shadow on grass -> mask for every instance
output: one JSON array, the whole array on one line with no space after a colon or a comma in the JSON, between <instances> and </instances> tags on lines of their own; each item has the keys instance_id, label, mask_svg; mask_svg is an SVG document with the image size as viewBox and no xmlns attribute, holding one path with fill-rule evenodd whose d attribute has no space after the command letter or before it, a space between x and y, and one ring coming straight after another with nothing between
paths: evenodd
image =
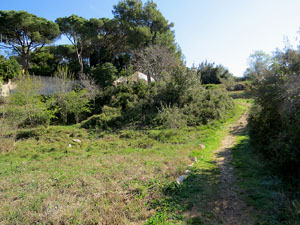
<instances>
[{"instance_id":1,"label":"shadow on grass","mask_svg":"<svg viewBox=\"0 0 300 225\"><path fill-rule=\"evenodd\" d=\"M218 198L219 172L215 162L210 162L214 168L204 170L193 168L191 172L184 182L179 185L174 182L168 184L163 187L164 198L156 202L152 203L151 207L156 209L159 213L166 212L169 221L185 222L187 224L208 224L212 222L216 222L216 219L212 211L212 207ZM157 220L146 224L169 224L165 221L161 220Z\"/></svg>"},{"instance_id":2,"label":"shadow on grass","mask_svg":"<svg viewBox=\"0 0 300 225\"><path fill-rule=\"evenodd\" d=\"M217 217L217 211L219 210L216 204L221 199L220 186L220 170L216 161L205 161L205 169L197 167L191 169L191 172L187 178L183 183L179 185L174 182L164 186L163 190L164 198L152 204L151 207L156 209L160 213L164 212L168 216L166 216L160 220L154 220L147 224L168 224L163 219L167 217L169 221L187 224L222 224ZM231 135L237 138L246 134L246 127L241 123L230 132ZM231 154L232 146L217 154L217 157L222 157L231 162ZM240 145L246 144L243 141Z\"/></svg>"},{"instance_id":3,"label":"shadow on grass","mask_svg":"<svg viewBox=\"0 0 300 225\"><path fill-rule=\"evenodd\" d=\"M237 139L237 144L232 149L232 164L234 168L234 171L237 177L236 184L240 187L242 196L247 204L255 209L254 214L256 224L261 225L266 224L288 224L292 225L300 224L300 198L289 198L290 193L286 193L286 184L278 177L274 173L268 166L266 161L263 160L255 150L248 135L247 130L245 130Z\"/></svg>"}]
</instances>

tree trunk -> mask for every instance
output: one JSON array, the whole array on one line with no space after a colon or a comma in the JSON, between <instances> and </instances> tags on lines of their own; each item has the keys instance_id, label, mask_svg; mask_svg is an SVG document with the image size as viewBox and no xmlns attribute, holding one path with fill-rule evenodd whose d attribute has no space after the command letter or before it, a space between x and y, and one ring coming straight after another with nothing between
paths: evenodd
<instances>
[{"instance_id":1,"label":"tree trunk","mask_svg":"<svg viewBox=\"0 0 300 225\"><path fill-rule=\"evenodd\" d=\"M80 66L80 74L83 74L84 70L84 68L82 56L79 52L78 55L78 59Z\"/></svg>"},{"instance_id":2,"label":"tree trunk","mask_svg":"<svg viewBox=\"0 0 300 225\"><path fill-rule=\"evenodd\" d=\"M78 55L78 61L80 65L80 74L83 74L84 70L83 60L82 53L83 52L82 47L80 47L80 51L76 46L77 57Z\"/></svg>"},{"instance_id":3,"label":"tree trunk","mask_svg":"<svg viewBox=\"0 0 300 225\"><path fill-rule=\"evenodd\" d=\"M25 72L26 75L28 73L29 65L29 59L30 55L29 57L29 52L22 52L22 55L21 55L23 63L21 64L23 64L23 68Z\"/></svg>"},{"instance_id":4,"label":"tree trunk","mask_svg":"<svg viewBox=\"0 0 300 225\"><path fill-rule=\"evenodd\" d=\"M154 45L156 40L157 34L157 32L155 32L152 38L152 39L151 43L152 41L152 45Z\"/></svg>"},{"instance_id":5,"label":"tree trunk","mask_svg":"<svg viewBox=\"0 0 300 225\"><path fill-rule=\"evenodd\" d=\"M147 72L147 77L148 85L152 84L151 83L151 77Z\"/></svg>"}]
</instances>

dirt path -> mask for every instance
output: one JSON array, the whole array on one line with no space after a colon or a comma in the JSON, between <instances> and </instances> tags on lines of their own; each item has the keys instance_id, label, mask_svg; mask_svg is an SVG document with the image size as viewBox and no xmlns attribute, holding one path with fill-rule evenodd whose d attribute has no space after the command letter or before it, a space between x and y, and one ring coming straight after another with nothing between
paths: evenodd
<instances>
[{"instance_id":1,"label":"dirt path","mask_svg":"<svg viewBox=\"0 0 300 225\"><path fill-rule=\"evenodd\" d=\"M249 215L249 213L251 210L240 197L238 193L238 188L234 184L236 178L233 173L233 168L231 164L231 148L234 146L236 137L243 132L247 124L247 118L248 114L246 112L237 122L236 124L230 127L230 131L228 135L223 139L222 143L222 147L215 151L215 158L220 170L221 176L220 195L220 199L214 202L214 213L218 219L218 220L222 222L221 224L232 225L243 225L254 224Z\"/></svg>"}]
</instances>

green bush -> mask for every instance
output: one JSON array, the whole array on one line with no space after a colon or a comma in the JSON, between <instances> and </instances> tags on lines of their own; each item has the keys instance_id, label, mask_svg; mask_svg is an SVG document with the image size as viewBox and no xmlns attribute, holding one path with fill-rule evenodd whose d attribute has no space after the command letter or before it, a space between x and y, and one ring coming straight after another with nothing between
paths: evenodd
<instances>
[{"instance_id":1,"label":"green bush","mask_svg":"<svg viewBox=\"0 0 300 225\"><path fill-rule=\"evenodd\" d=\"M50 97L48 101L50 106L55 112L61 123L67 124L69 117L72 117L73 121L75 120L76 123L80 123L79 122L85 114L90 112L90 97L86 90L87 89L79 89L81 88L76 89L74 83L74 74L69 70L68 66L59 66L55 72L55 76L58 80L56 87L55 93Z\"/></svg>"},{"instance_id":2,"label":"green bush","mask_svg":"<svg viewBox=\"0 0 300 225\"><path fill-rule=\"evenodd\" d=\"M17 76L20 72L21 67L20 66L16 60L12 58L10 59L6 59L4 56L0 55L0 82L1 84L1 80L8 81L8 79L11 79Z\"/></svg>"},{"instance_id":3,"label":"green bush","mask_svg":"<svg viewBox=\"0 0 300 225\"><path fill-rule=\"evenodd\" d=\"M286 178L291 177L296 177L300 178L300 141L299 137L300 129L300 92L299 88L300 56L300 52L293 50L287 50L285 53L279 52L275 55L275 62L270 69L263 74L264 79L258 80L253 93L255 97L255 104L251 109L249 122L250 128L250 134L257 151L262 154L272 168Z\"/></svg>"},{"instance_id":4,"label":"green bush","mask_svg":"<svg viewBox=\"0 0 300 225\"><path fill-rule=\"evenodd\" d=\"M101 65L99 63L96 67L92 67L90 72L92 76L101 87L106 87L112 85L113 82L117 77L118 70L117 69L112 63L105 63Z\"/></svg>"},{"instance_id":5,"label":"green bush","mask_svg":"<svg viewBox=\"0 0 300 225\"><path fill-rule=\"evenodd\" d=\"M49 125L51 120L54 116L54 111L49 109L47 102L44 101L38 93L41 87L41 85L38 81L34 80L29 76L25 76L20 79L18 83L18 87L15 93L10 96L8 103L5 108L5 112L6 120L11 124L18 126L29 126L34 127L40 125L45 125L45 126Z\"/></svg>"},{"instance_id":6,"label":"green bush","mask_svg":"<svg viewBox=\"0 0 300 225\"><path fill-rule=\"evenodd\" d=\"M233 101L228 95L224 87L204 88L195 70L188 69L184 67L178 67L171 75L169 80L161 81L148 85L144 82L135 82L123 83L115 87L106 87L97 101L100 105L106 105L117 108L121 108L121 116L120 121L123 125L146 126L161 126L167 128L178 128L188 126L193 126L207 123L212 120L221 120L225 118L234 105Z\"/></svg>"},{"instance_id":7,"label":"green bush","mask_svg":"<svg viewBox=\"0 0 300 225\"><path fill-rule=\"evenodd\" d=\"M121 114L121 109L119 108L115 108L107 106L104 106L100 115L94 115L89 118L81 123L81 127L83 128L90 129L109 129L113 127L117 127L118 125L118 119L120 118Z\"/></svg>"},{"instance_id":8,"label":"green bush","mask_svg":"<svg viewBox=\"0 0 300 225\"><path fill-rule=\"evenodd\" d=\"M149 86L143 82L131 82L129 83L124 83L117 86L113 86L105 88L102 92L97 100L97 108L102 108L103 105L107 105L111 107L117 108L121 108L122 120L123 125L143 125L150 124L152 120L155 116L157 112L157 110L154 103L154 99L156 94L156 88L154 84Z\"/></svg>"},{"instance_id":9,"label":"green bush","mask_svg":"<svg viewBox=\"0 0 300 225\"><path fill-rule=\"evenodd\" d=\"M55 72L59 63L59 58L54 55L55 54L50 53L49 48L46 48L41 51L34 52L31 54L33 54L31 58L31 66L29 69L29 73L41 76L52 76Z\"/></svg>"},{"instance_id":10,"label":"green bush","mask_svg":"<svg viewBox=\"0 0 300 225\"><path fill-rule=\"evenodd\" d=\"M198 66L197 71L198 76L200 76L203 84L225 84L226 86L232 84L233 80L233 76L224 66L220 65L215 65L215 63L210 63L206 61L204 62L203 62Z\"/></svg>"},{"instance_id":11,"label":"green bush","mask_svg":"<svg viewBox=\"0 0 300 225\"><path fill-rule=\"evenodd\" d=\"M157 116L156 119L162 126L164 128L174 128L172 129L182 128L187 126L187 122L186 117L182 111L181 109L176 106L171 107L169 106L162 106L162 107Z\"/></svg>"},{"instance_id":12,"label":"green bush","mask_svg":"<svg viewBox=\"0 0 300 225\"><path fill-rule=\"evenodd\" d=\"M90 112L89 98L86 94L86 90L85 89L77 91L73 90L68 92L58 92L52 95L50 99L49 98L49 103L50 107L54 110L58 118L65 124L69 123L68 118L72 116L76 123L79 123L82 118L84 114Z\"/></svg>"}]
</instances>

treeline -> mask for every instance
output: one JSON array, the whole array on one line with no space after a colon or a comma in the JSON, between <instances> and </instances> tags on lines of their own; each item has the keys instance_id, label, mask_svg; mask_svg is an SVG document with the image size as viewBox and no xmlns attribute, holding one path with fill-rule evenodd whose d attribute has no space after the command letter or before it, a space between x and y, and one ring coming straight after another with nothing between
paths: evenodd
<instances>
[{"instance_id":1,"label":"treeline","mask_svg":"<svg viewBox=\"0 0 300 225\"><path fill-rule=\"evenodd\" d=\"M252 63L246 74L254 79L254 88L253 92L255 99L255 104L251 111L250 118L250 133L257 150L262 154L272 168L277 172L287 178L300 178L300 150L299 146L300 142L299 136L300 132L300 91L299 87L300 83L300 51L294 49L288 48L283 51L277 50L272 57L262 52L258 52L252 56Z\"/></svg>"},{"instance_id":2,"label":"treeline","mask_svg":"<svg viewBox=\"0 0 300 225\"><path fill-rule=\"evenodd\" d=\"M144 4L138 0L120 1L113 9L113 18L94 18L88 19L75 15L58 18L53 22L29 13L25 11L0 11L0 36L1 47L12 50L17 56L16 58L22 66L25 71L36 75L49 76L53 75L56 70L58 65L67 64L70 70L76 75L80 73L93 73L95 77L100 76L97 72L105 68L100 68L103 64L113 66L119 73L129 68L133 64L135 52L150 46L161 46L174 56L179 60L181 59L181 52L174 39L173 24L168 22L157 8L157 6L153 1L149 1ZM71 45L59 45L61 46L50 45L61 36L62 34L69 39Z\"/></svg>"},{"instance_id":3,"label":"treeline","mask_svg":"<svg viewBox=\"0 0 300 225\"><path fill-rule=\"evenodd\" d=\"M84 73L89 74L102 86L106 85L103 77L113 80L121 76L131 74L134 70L138 70L158 80L160 77L158 73L164 72L169 69L167 65L183 64L182 60L183 56L180 47L176 44L173 29L174 24L168 21L157 8L156 4L152 1L148 1L144 4L139 0L123 0L113 7L113 18L94 18L88 19L75 15L58 18L53 22L24 11L0 11L0 44L2 48L11 50L15 56L11 58L13 64L16 59L25 71L32 75L47 76L52 76L57 69L58 65L67 65L71 71L77 76ZM202 73L201 78L203 84L213 83L218 84L233 80L232 74L227 69L220 65L205 62L199 65L198 74ZM62 35L66 36L72 44L56 46L52 44ZM160 66L160 71L154 68L153 64ZM2 78L12 77L14 73L10 75Z\"/></svg>"},{"instance_id":4,"label":"treeline","mask_svg":"<svg viewBox=\"0 0 300 225\"><path fill-rule=\"evenodd\" d=\"M224 84L233 80L233 76L225 67L212 63L204 62L197 67L189 68L185 65L181 51L175 42L173 24L167 21L152 0L143 4L141 0L124 0L115 5L113 11L114 18L87 19L74 15L67 17L57 18L55 23L28 13L24 11L0 11L0 39L2 47L12 49L15 55L9 58L0 57L6 66L0 72L2 79L7 80L16 76L21 69L17 62L21 63L24 74L51 76L58 78L57 90L51 95L41 96L39 90L42 84L29 76L19 76L18 88L8 101L8 108L5 113L6 118L16 127L36 126L40 125L77 123L92 116L82 124L83 127L104 129L115 128L132 125L139 126L160 126L171 128L200 125L216 119L224 119L233 106L233 102L222 87L207 84ZM72 44L55 46L53 42L61 35L65 35ZM138 71L147 75L146 81L132 80L126 78ZM121 77L120 82L114 82ZM72 84L71 90L67 84Z\"/></svg>"}]
</instances>

